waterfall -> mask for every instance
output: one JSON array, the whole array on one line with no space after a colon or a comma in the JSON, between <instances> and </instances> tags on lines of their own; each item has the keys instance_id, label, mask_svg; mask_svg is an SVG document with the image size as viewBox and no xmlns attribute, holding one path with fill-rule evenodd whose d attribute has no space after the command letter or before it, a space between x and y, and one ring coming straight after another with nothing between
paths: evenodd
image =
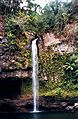
<instances>
[{"instance_id":1,"label":"waterfall","mask_svg":"<svg viewBox=\"0 0 78 119\"><path fill-rule=\"evenodd\" d=\"M38 76L38 56L37 51L38 53L37 49L38 51L37 47L37 44L36 43L38 39L38 38L32 41L32 67L33 69L32 74L33 84L32 82L33 86L32 84L33 92L33 107L34 105L33 110L35 112L39 111L38 110L39 104L38 99L39 101L38 89L39 91L39 84L37 74Z\"/></svg>"}]
</instances>

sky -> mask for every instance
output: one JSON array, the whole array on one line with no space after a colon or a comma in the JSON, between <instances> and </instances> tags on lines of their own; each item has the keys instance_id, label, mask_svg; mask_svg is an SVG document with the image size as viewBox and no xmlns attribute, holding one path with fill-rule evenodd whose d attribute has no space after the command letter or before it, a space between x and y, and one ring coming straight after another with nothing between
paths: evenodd
<instances>
[{"instance_id":1,"label":"sky","mask_svg":"<svg viewBox=\"0 0 78 119\"><path fill-rule=\"evenodd\" d=\"M53 0L35 0L35 4L36 3L43 7L45 6L45 4L51 1L55 1ZM58 1L66 2L66 1L70 2L72 0L60 0Z\"/></svg>"},{"instance_id":2,"label":"sky","mask_svg":"<svg viewBox=\"0 0 78 119\"><path fill-rule=\"evenodd\" d=\"M35 3L39 4L42 8L49 2L53 1L55 0L34 0ZM26 5L25 0L23 0L23 4L21 4L21 8L22 7ZM66 1L70 2L72 0L60 0L58 1L66 2Z\"/></svg>"}]
</instances>

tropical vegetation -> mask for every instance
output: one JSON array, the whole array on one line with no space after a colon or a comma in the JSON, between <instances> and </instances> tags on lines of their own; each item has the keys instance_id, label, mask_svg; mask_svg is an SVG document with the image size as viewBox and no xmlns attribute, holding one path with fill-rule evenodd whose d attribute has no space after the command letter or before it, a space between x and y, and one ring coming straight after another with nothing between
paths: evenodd
<instances>
[{"instance_id":1,"label":"tropical vegetation","mask_svg":"<svg viewBox=\"0 0 78 119\"><path fill-rule=\"evenodd\" d=\"M70 97L77 96L78 98L78 91L77 93L78 87L78 53L77 55L78 47L78 43L77 45L78 40L78 1L76 0L71 0L71 2L60 2L57 0L51 2L47 4L46 4L44 8L41 8L41 6L35 3L34 0L26 0L26 6L20 7L23 2L23 0L0 0L0 23L1 25L2 23L2 29L0 25L0 36L7 39L7 42L6 42L1 45L8 47L9 47L10 53L14 53L13 54L15 58L13 63L13 61L8 62L7 68L11 66L19 68L25 68L28 66L32 67L31 66L31 51L27 50L25 46L29 44L29 40L27 36L26 37L25 32L34 32L39 35L42 39L43 41L43 34L51 31L52 32L54 33L56 37L60 37L61 35L65 36L66 40L68 41L72 40L70 32L66 31L65 28L68 24L76 24L76 27L74 35L72 35L73 39L76 41L76 52L71 53L67 53L65 52L62 54L58 52L54 52L52 49L52 46L48 47L46 51L42 50L40 51L39 56L39 70L40 90L40 95L53 95L66 97L66 96ZM26 94L26 86L24 86L24 91Z\"/></svg>"}]
</instances>

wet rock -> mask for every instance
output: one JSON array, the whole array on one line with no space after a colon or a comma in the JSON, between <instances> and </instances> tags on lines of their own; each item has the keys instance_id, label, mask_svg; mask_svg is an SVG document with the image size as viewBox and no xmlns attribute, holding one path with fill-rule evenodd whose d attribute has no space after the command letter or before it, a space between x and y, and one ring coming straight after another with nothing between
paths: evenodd
<instances>
[{"instance_id":1,"label":"wet rock","mask_svg":"<svg viewBox=\"0 0 78 119\"><path fill-rule=\"evenodd\" d=\"M78 110L78 102L74 104L75 111L76 110Z\"/></svg>"},{"instance_id":2,"label":"wet rock","mask_svg":"<svg viewBox=\"0 0 78 119\"><path fill-rule=\"evenodd\" d=\"M74 107L75 106L68 106L67 105L66 110L71 111L73 111Z\"/></svg>"},{"instance_id":3,"label":"wet rock","mask_svg":"<svg viewBox=\"0 0 78 119\"><path fill-rule=\"evenodd\" d=\"M28 103L24 106L26 108L24 109L32 110L33 108L33 104L30 102L26 102Z\"/></svg>"},{"instance_id":4,"label":"wet rock","mask_svg":"<svg viewBox=\"0 0 78 119\"><path fill-rule=\"evenodd\" d=\"M67 102L62 102L59 104L63 107L66 107L68 105Z\"/></svg>"},{"instance_id":5,"label":"wet rock","mask_svg":"<svg viewBox=\"0 0 78 119\"><path fill-rule=\"evenodd\" d=\"M3 43L7 43L8 42L7 39L3 39L2 42Z\"/></svg>"},{"instance_id":6,"label":"wet rock","mask_svg":"<svg viewBox=\"0 0 78 119\"><path fill-rule=\"evenodd\" d=\"M24 99L19 99L21 100L16 100L14 101L16 105L17 106L21 106L19 107L24 106L27 104L27 101Z\"/></svg>"},{"instance_id":7,"label":"wet rock","mask_svg":"<svg viewBox=\"0 0 78 119\"><path fill-rule=\"evenodd\" d=\"M23 112L27 112L27 110L23 107L22 107L18 109L20 110L18 111Z\"/></svg>"},{"instance_id":8,"label":"wet rock","mask_svg":"<svg viewBox=\"0 0 78 119\"><path fill-rule=\"evenodd\" d=\"M39 102L39 110L52 111L72 111L70 112L78 111L78 101L77 103L75 99L74 101L70 100L71 101L68 100L64 101L66 100L62 101L64 100L59 100L57 99L56 101L54 97L50 97L50 100L48 95L48 97L42 96L44 97L40 97ZM33 110L33 106L32 99L31 97L19 97L15 99L8 99L0 100L0 112L2 111L6 111L13 112L11 111L18 112L26 112L32 110Z\"/></svg>"},{"instance_id":9,"label":"wet rock","mask_svg":"<svg viewBox=\"0 0 78 119\"><path fill-rule=\"evenodd\" d=\"M17 109L14 103L8 99L4 100L0 100L0 112L13 112L14 110L14 113Z\"/></svg>"},{"instance_id":10,"label":"wet rock","mask_svg":"<svg viewBox=\"0 0 78 119\"><path fill-rule=\"evenodd\" d=\"M78 107L78 102L76 103L74 103L75 108L77 105Z\"/></svg>"},{"instance_id":11,"label":"wet rock","mask_svg":"<svg viewBox=\"0 0 78 119\"><path fill-rule=\"evenodd\" d=\"M51 110L56 110L54 111L61 110L62 110L62 106L59 104L54 104L50 106Z\"/></svg>"}]
</instances>

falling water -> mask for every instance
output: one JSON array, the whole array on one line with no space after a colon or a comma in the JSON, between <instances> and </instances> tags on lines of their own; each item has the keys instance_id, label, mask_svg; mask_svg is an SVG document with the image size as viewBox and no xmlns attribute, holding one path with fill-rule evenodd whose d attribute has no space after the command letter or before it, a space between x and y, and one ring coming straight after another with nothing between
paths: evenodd
<instances>
[{"instance_id":1,"label":"falling water","mask_svg":"<svg viewBox=\"0 0 78 119\"><path fill-rule=\"evenodd\" d=\"M37 52L38 48L37 50L37 44L36 43L38 39L36 39L32 41L32 65L33 69L32 73L33 85L33 102L34 108L33 106L33 111L36 112L38 111L39 104L38 103L39 95L38 94L39 84L37 74L38 76L38 56Z\"/></svg>"}]
</instances>

